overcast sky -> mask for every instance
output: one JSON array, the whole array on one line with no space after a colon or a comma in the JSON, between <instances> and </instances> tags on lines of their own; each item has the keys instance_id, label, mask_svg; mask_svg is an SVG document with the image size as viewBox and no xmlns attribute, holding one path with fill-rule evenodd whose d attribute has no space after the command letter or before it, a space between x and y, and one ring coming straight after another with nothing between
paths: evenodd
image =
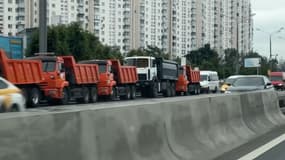
<instances>
[{"instance_id":1,"label":"overcast sky","mask_svg":"<svg viewBox=\"0 0 285 160\"><path fill-rule=\"evenodd\" d=\"M276 31L282 27L285 27L285 0L251 0L252 2L253 13L257 13L254 17L254 50L263 55L269 57L269 33L271 33ZM278 58L280 58L285 59L285 31L284 29L281 33L273 35L272 40L272 53L274 54L278 54ZM256 31L256 28L261 28L264 32ZM269 32L267 33L263 33L265 32Z\"/></svg>"}]
</instances>

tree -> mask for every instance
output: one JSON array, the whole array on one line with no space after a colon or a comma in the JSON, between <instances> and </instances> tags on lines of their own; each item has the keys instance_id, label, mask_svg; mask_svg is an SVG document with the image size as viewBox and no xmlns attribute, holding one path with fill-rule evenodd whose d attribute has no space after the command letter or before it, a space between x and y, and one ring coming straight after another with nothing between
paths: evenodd
<instances>
[{"instance_id":1,"label":"tree","mask_svg":"<svg viewBox=\"0 0 285 160\"><path fill-rule=\"evenodd\" d=\"M220 58L219 58L218 54L215 50L211 49L209 44L206 44L204 47L200 48L197 50L192 51L188 54L186 56L187 62L188 60L193 67L196 66L200 68L202 70L214 70L218 71L219 69Z\"/></svg>"},{"instance_id":2,"label":"tree","mask_svg":"<svg viewBox=\"0 0 285 160\"><path fill-rule=\"evenodd\" d=\"M100 43L98 38L93 35L93 34L86 31L81 28L79 23L72 23L68 25L63 25L53 26L48 28L48 49L47 47L48 52L53 52L57 55L73 55L77 60L100 59L107 59L112 58L123 59L119 49L115 47L111 47L104 45ZM32 35L31 42L28 46L26 55L31 56L38 52L39 48L39 34L37 29Z\"/></svg>"}]
</instances>

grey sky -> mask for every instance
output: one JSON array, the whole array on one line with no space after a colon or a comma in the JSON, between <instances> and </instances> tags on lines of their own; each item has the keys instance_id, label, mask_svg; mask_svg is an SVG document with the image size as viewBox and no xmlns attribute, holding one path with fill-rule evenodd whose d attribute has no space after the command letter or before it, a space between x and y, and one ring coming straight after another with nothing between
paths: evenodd
<instances>
[{"instance_id":1,"label":"grey sky","mask_svg":"<svg viewBox=\"0 0 285 160\"><path fill-rule=\"evenodd\" d=\"M261 54L267 57L269 57L269 33L271 33L276 31L282 27L285 27L285 0L252 0L252 3L253 13L257 13L254 17L254 51L256 51ZM272 40L272 53L275 54L279 54L278 58L282 58L285 59L285 31L284 29L281 33L273 35ZM261 28L264 32L256 31L256 28ZM267 33L263 33L265 32L269 32Z\"/></svg>"}]
</instances>

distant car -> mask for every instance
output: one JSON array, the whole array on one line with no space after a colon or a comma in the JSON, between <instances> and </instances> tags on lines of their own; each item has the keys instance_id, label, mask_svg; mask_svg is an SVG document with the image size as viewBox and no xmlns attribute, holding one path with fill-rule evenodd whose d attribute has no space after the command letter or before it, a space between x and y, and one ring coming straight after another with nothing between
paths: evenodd
<instances>
[{"instance_id":1,"label":"distant car","mask_svg":"<svg viewBox=\"0 0 285 160\"><path fill-rule=\"evenodd\" d=\"M242 92L246 92L260 90L274 90L273 86L270 81L266 76L256 75L251 75L249 76L241 76L235 79L234 81L225 93Z\"/></svg>"},{"instance_id":2,"label":"distant car","mask_svg":"<svg viewBox=\"0 0 285 160\"><path fill-rule=\"evenodd\" d=\"M11 112L24 111L25 109L25 99L21 92L22 91L11 83L4 79L5 78L0 77L0 111L1 113L6 112Z\"/></svg>"},{"instance_id":3,"label":"distant car","mask_svg":"<svg viewBox=\"0 0 285 160\"><path fill-rule=\"evenodd\" d=\"M220 88L220 92L222 93L226 93L224 92L229 88L236 78L238 78L242 76L240 75L232 75L234 76L230 76L227 78L226 79L222 84Z\"/></svg>"},{"instance_id":4,"label":"distant car","mask_svg":"<svg viewBox=\"0 0 285 160\"><path fill-rule=\"evenodd\" d=\"M215 71L200 71L200 77L201 77L200 81L201 91L204 92L208 93L211 92L216 93L219 89L219 80L218 73Z\"/></svg>"}]
</instances>

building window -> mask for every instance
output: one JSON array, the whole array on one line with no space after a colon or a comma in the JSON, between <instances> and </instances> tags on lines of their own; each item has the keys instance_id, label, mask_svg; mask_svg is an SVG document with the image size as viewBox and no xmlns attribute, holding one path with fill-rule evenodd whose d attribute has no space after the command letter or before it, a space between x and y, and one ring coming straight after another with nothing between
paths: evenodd
<instances>
[{"instance_id":1,"label":"building window","mask_svg":"<svg viewBox=\"0 0 285 160\"><path fill-rule=\"evenodd\" d=\"M11 4L12 2L12 0L8 0L8 3Z\"/></svg>"},{"instance_id":2,"label":"building window","mask_svg":"<svg viewBox=\"0 0 285 160\"><path fill-rule=\"evenodd\" d=\"M11 29L12 28L12 24L8 24L8 28Z\"/></svg>"},{"instance_id":3,"label":"building window","mask_svg":"<svg viewBox=\"0 0 285 160\"><path fill-rule=\"evenodd\" d=\"M8 12L12 12L12 8L8 8Z\"/></svg>"}]
</instances>

